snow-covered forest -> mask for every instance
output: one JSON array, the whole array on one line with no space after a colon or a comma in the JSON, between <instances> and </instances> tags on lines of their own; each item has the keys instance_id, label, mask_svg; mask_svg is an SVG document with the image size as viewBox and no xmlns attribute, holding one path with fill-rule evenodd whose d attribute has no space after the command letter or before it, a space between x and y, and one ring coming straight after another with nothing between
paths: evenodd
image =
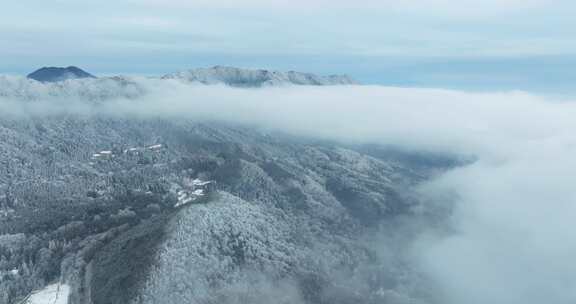
<instances>
[{"instance_id":1,"label":"snow-covered forest","mask_svg":"<svg viewBox=\"0 0 576 304\"><path fill-rule=\"evenodd\" d=\"M66 287L68 303L300 303L339 303L393 301L416 301L427 294L422 279L402 253L415 229L403 219L433 221L442 210L421 210L414 188L431 176L457 164L455 160L435 155L412 154L381 146L346 145L331 141L292 136L281 132L222 122L158 116L131 117L102 112L61 111L44 114L34 109L55 105L89 105L95 109L119 98L137 109L139 97L147 95L148 82L176 81L172 79L143 80L101 79L90 78L45 84L23 79L4 79L0 91L5 100L26 105L17 112L3 112L0 119L0 303L7 304L33 300L56 283ZM223 70L201 70L201 76ZM240 84L245 85L247 76L240 76Z\"/></svg>"}]
</instances>

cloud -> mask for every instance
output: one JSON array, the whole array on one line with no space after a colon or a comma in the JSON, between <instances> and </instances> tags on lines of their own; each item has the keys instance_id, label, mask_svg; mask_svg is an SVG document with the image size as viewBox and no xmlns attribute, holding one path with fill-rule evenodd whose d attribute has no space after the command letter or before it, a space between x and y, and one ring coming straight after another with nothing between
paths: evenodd
<instances>
[{"instance_id":1,"label":"cloud","mask_svg":"<svg viewBox=\"0 0 576 304\"><path fill-rule=\"evenodd\" d=\"M6 97L2 98L5 109L37 115L46 115L45 106L51 114L82 112L143 116L160 115L222 120L240 123L250 123L294 133L307 134L313 129L315 135L351 141L390 141L415 146L422 146L465 153L501 154L506 155L523 152L520 146L548 139L572 127L571 118L576 116L576 107L570 103L557 101L544 97L518 91L489 93L473 93L443 89L403 88L376 86L299 87L276 87L261 89L240 89L223 86L190 85L176 81L134 78L136 86L122 87L113 81L87 82L71 82L64 86L21 82L18 77L5 78L3 95L10 95L10 91L39 100L47 99L51 102L22 103ZM81 98L85 90L98 95L102 91L110 100L95 106L79 102L74 98ZM141 96L136 99L114 99L114 96L136 96Z\"/></svg>"},{"instance_id":2,"label":"cloud","mask_svg":"<svg viewBox=\"0 0 576 304\"><path fill-rule=\"evenodd\" d=\"M396 9L408 11L428 11L431 9L437 12L471 11L473 6L475 11L503 11L527 9L532 9L550 5L550 1L538 0L464 0L456 2L448 0L383 0L379 1L369 0L349 1L351 0L318 0L313 2L298 0L245 0L241 1L225 0L198 0L194 1L182 0L124 0L126 2L138 5L166 6L196 8L217 7L240 8L246 7L255 8L297 8L320 9L349 8L367 8ZM563 0L553 0L558 4L567 2Z\"/></svg>"},{"instance_id":3,"label":"cloud","mask_svg":"<svg viewBox=\"0 0 576 304\"><path fill-rule=\"evenodd\" d=\"M449 223L452 233L446 235L429 231L415 246L421 271L437 282L440 301L447 304L514 303L574 303L576 299L576 268L573 259L576 254L576 230L573 225L576 208L576 187L572 184L576 177L576 119L576 103L518 92L474 93L437 89L418 89L371 86L319 87L286 87L259 89L237 89L219 86L192 86L170 81L141 80L140 85L146 88L146 94L136 99L111 100L95 106L81 105L72 96L66 100L57 97L60 107L42 101L24 104L20 101L1 99L0 106L4 115L58 115L64 113L80 115L111 115L142 118L157 117L176 117L247 124L266 129L349 142L393 144L413 149L442 151L476 156L478 162L453 170L424 186L422 192L430 202L449 193L453 194L455 207Z\"/></svg>"}]
</instances>

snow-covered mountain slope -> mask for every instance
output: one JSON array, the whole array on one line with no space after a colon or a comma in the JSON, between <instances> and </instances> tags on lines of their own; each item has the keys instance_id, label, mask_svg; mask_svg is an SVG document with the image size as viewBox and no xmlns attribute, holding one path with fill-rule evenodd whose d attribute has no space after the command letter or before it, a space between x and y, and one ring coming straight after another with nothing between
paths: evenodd
<instances>
[{"instance_id":1,"label":"snow-covered mountain slope","mask_svg":"<svg viewBox=\"0 0 576 304\"><path fill-rule=\"evenodd\" d=\"M121 98L134 98L142 96L145 92L145 85L137 80L124 77L70 79L56 82L39 82L28 78L11 76L0 76L0 98L5 98L10 100L27 101L31 101L57 99L60 100L64 99L88 101L97 101Z\"/></svg>"},{"instance_id":2,"label":"snow-covered mountain slope","mask_svg":"<svg viewBox=\"0 0 576 304\"><path fill-rule=\"evenodd\" d=\"M162 78L167 79L175 79L192 82L207 84L222 84L240 87L259 87L285 85L350 85L357 84L353 79L345 75L320 76L312 74L291 71L287 72L264 70L259 70L243 69L232 67L217 66L210 68L200 68L167 75Z\"/></svg>"},{"instance_id":3,"label":"snow-covered mountain slope","mask_svg":"<svg viewBox=\"0 0 576 304\"><path fill-rule=\"evenodd\" d=\"M283 296L286 303L372 303L388 300L393 293L416 299L423 295L416 274L398 255L397 241L381 241L378 246L390 250L384 260L367 236L383 222L392 223L404 217L424 217L412 195L413 187L426 180L430 173L445 166L427 168L390 157L372 157L352 148L266 133L250 128L213 123L203 124L185 120L139 119L100 117L81 118L63 115L58 117L26 119L0 119L0 274L1 304L10 304L60 278L70 289L70 304L95 303L244 303ZM196 193L200 188L204 194L191 202L183 198L182 193ZM402 232L398 227L382 234Z\"/></svg>"},{"instance_id":4,"label":"snow-covered mountain slope","mask_svg":"<svg viewBox=\"0 0 576 304\"><path fill-rule=\"evenodd\" d=\"M428 303L427 285L403 253L415 234L409 222L436 223L444 212L422 207L415 189L435 174L456 164L450 159L376 146L364 147L295 136L229 122L196 120L188 116L142 116L110 111L78 112L57 111L48 113L16 114L0 112L0 121L0 304L10 304L52 293L56 281L66 286L67 304L271 303L324 304L371 303ZM1 105L25 100L28 109L48 110L63 99L74 100L57 106L91 103L90 110L100 107L138 109L138 98L152 96L164 105L162 92L147 92L153 85L172 84L176 89L195 85L172 79L143 79L109 78L69 80L47 84L20 78L0 78ZM254 93L254 89L226 89L227 93ZM92 103L115 98L111 103ZM219 86L202 89L223 90Z\"/></svg>"}]
</instances>

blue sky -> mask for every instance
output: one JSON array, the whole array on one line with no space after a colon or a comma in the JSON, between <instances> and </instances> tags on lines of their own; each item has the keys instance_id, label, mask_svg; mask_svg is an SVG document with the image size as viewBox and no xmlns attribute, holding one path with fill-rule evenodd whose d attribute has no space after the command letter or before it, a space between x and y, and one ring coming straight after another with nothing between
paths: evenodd
<instances>
[{"instance_id":1,"label":"blue sky","mask_svg":"<svg viewBox=\"0 0 576 304\"><path fill-rule=\"evenodd\" d=\"M331 1L271 0L197 0L193 1L173 0L23 0L4 3L0 15L0 73L23 74L45 65L78 65L96 74L160 74L198 66L227 65L246 67L289 69L322 73L347 73L366 83L475 89L517 89L551 91L571 91L571 81L576 78L576 21L573 17L576 12L576 2L564 0L380 0Z\"/></svg>"}]
</instances>

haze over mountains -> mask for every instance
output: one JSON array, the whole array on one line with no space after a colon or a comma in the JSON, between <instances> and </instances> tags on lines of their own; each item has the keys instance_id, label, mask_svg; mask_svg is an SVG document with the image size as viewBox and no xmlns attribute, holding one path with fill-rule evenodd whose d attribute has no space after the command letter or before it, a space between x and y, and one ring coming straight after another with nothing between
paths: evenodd
<instances>
[{"instance_id":1,"label":"haze over mountains","mask_svg":"<svg viewBox=\"0 0 576 304\"><path fill-rule=\"evenodd\" d=\"M576 186L576 68L576 45L574 38L576 0L124 0L72 1L4 1L0 10L0 291L0 304L576 304Z\"/></svg>"},{"instance_id":2,"label":"haze over mountains","mask_svg":"<svg viewBox=\"0 0 576 304\"><path fill-rule=\"evenodd\" d=\"M22 77L0 77L0 303L393 303L394 304L572 303L575 106L522 92L475 94L441 89L407 89L360 85L263 85L272 73L250 71L240 78L257 86L220 77L216 85L207 85L198 78L99 77L44 83ZM227 68L198 72L208 84L213 83L214 74Z\"/></svg>"},{"instance_id":3,"label":"haze over mountains","mask_svg":"<svg viewBox=\"0 0 576 304\"><path fill-rule=\"evenodd\" d=\"M239 91L214 84L246 88L279 86L289 90L292 85L314 86L352 84L348 77L321 77L303 73L255 71L217 67L210 69L199 69L151 80L132 80L120 77L103 78L71 77L68 69L51 70L42 82L25 79L5 79L0 84L0 105L5 110L0 115L0 278L1 303L123 303L236 303L240 302L265 303L279 300L284 303L344 303L371 302L398 297L404 288L424 295L425 291L406 278L419 275L400 265L403 257L376 258L379 253L361 240L385 218L394 219L410 214L417 201L409 195L414 186L454 162L425 157L416 165L386 150L351 147L273 132L268 133L242 124L196 120L191 116L134 117L115 111L98 112L98 108L117 104L115 99L130 97L124 101L132 112L147 106L146 97L162 106L162 98L148 95L149 85L170 82L191 90ZM391 291L380 292L381 284L368 284L379 276L379 269L387 269L394 277L375 279ZM68 111L71 106L94 103L93 113ZM28 104L31 111L12 115L7 108ZM365 291L361 294L350 284L350 274ZM402 251L402 242L391 242L390 246ZM247 284L251 286L249 293L236 289Z\"/></svg>"}]
</instances>

